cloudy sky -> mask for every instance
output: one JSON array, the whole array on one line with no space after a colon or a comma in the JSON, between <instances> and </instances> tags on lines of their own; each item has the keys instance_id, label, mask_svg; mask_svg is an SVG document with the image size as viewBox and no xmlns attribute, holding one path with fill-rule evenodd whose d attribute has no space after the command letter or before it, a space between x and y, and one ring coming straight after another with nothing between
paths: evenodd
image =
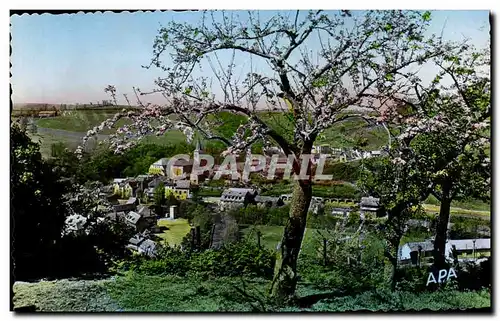
<instances>
[{"instance_id":1,"label":"cloudy sky","mask_svg":"<svg viewBox=\"0 0 500 321\"><path fill-rule=\"evenodd\" d=\"M201 14L197 12L188 12L112 13L59 15L15 15L11 17L12 49L11 64L13 94L12 98L15 103L85 103L99 101L110 98L102 91L107 84L114 84L120 93L132 94L132 86L138 87L145 91L154 89L153 80L162 75L161 70L145 69L140 66L149 64L152 54L152 44L159 27L173 20L184 21L195 24L200 21ZM489 11L433 11L431 28L427 32L440 34L443 29L443 37L448 40L459 40L470 38L471 43L477 46L485 46L490 38ZM250 65L247 57L239 56L236 60L242 71ZM262 12L262 18L273 15L275 11ZM432 74L434 70L424 70L423 73ZM314 51L314 43L309 46Z\"/></svg>"}]
</instances>

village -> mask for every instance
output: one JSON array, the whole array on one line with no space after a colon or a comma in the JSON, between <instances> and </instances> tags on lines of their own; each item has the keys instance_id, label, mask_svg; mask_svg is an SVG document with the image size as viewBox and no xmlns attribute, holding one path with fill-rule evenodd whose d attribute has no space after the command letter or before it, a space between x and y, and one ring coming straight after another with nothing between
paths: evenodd
<instances>
[{"instance_id":1,"label":"village","mask_svg":"<svg viewBox=\"0 0 500 321\"><path fill-rule=\"evenodd\" d=\"M137 234L129 240L128 249L149 256L155 256L157 243L163 240L157 236L166 231L161 222L174 221L185 214L180 212L180 202L199 203L216 212L222 213L230 209L241 208L251 205L268 208L284 206L290 202L292 194L284 194L273 196L260 195L260 187L248 182L229 178L224 181L224 186L210 186L209 182L214 177L214 170L197 175L190 175L193 167L193 161L176 160L168 169L169 158L162 158L152 164L147 174L126 178L115 178L112 183L104 187L100 196L112 203L112 208L104 219L113 220L120 220L136 230ZM366 196L359 199L329 198L313 196L309 209L311 215L328 215L346 220L354 214L362 222L388 218L380 206L378 197ZM478 264L487 259L485 255L491 252L491 240L487 238L472 239L448 240L446 244L446 257L461 262L472 262ZM432 255L433 247L433 240L424 240L417 242L409 242L401 245L398 252L398 262L403 265L424 265ZM347 158L347 153L324 146L315 148L317 155L321 152L337 152L344 156L338 161L344 161L358 157L375 157L381 155L380 151L361 153L356 151L349 154L351 158ZM163 205L160 213L155 212L154 199L155 192L159 185L164 186L166 200L171 200L169 205ZM412 219L407 222L407 227L422 227L430 231L430 223L425 220ZM74 231L85 223L70 215L66 222ZM219 189L221 196L197 196L205 190L213 191ZM203 151L198 141L194 153L194 159L199 158ZM168 175L169 171L175 177L189 175L190 179L177 180ZM196 235L196 227L191 225L190 234ZM267 173L264 169L258 173L266 178ZM448 223L450 230L454 223ZM245 164L239 163L241 169ZM213 232L211 238L217 237ZM218 229L214 226L214 231Z\"/></svg>"},{"instance_id":2,"label":"village","mask_svg":"<svg viewBox=\"0 0 500 321\"><path fill-rule=\"evenodd\" d=\"M11 310L30 312L251 312L457 311L481 309L492 311L493 220L492 216L491 77L491 12L484 10L159 10L57 14L11 12L10 107L10 232Z\"/></svg>"}]
</instances>

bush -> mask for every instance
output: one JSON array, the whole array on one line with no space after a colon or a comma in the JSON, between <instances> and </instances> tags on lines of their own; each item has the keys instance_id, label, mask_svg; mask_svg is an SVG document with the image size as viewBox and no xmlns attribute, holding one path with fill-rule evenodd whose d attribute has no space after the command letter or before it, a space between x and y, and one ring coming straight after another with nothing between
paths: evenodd
<instances>
[{"instance_id":1,"label":"bush","mask_svg":"<svg viewBox=\"0 0 500 321\"><path fill-rule=\"evenodd\" d=\"M326 163L323 172L324 175L333 175L333 181L345 181L354 182L358 179L359 175L360 161L355 161L353 162L340 162Z\"/></svg>"},{"instance_id":2,"label":"bush","mask_svg":"<svg viewBox=\"0 0 500 321\"><path fill-rule=\"evenodd\" d=\"M387 277L384 271L383 243L374 236L369 235L359 244L357 236L349 240L341 240L344 235L336 235L336 239L329 239L327 244L327 261L325 266L324 258L322 254L322 242L315 242L319 253L316 256L309 254L302 255L299 261L299 273L305 281L312 284L316 287L326 290L334 290L351 294L370 290L378 288L387 284Z\"/></svg>"},{"instance_id":3,"label":"bush","mask_svg":"<svg viewBox=\"0 0 500 321\"><path fill-rule=\"evenodd\" d=\"M485 228L489 229L491 222L477 218L457 216L451 216L451 221L453 225L450 231L450 239L464 239L475 238L480 237L479 233L478 233L481 228Z\"/></svg>"},{"instance_id":4,"label":"bush","mask_svg":"<svg viewBox=\"0 0 500 321\"><path fill-rule=\"evenodd\" d=\"M199 252L183 251L178 247L165 247L160 250L156 258L141 257L137 256L133 259L119 264L122 270L133 271L149 275L176 275L180 276L193 275L199 275L207 277L238 276L243 275L255 277L259 277L272 278L275 260L273 251L262 248L251 242L240 242L227 244L217 250L211 249Z\"/></svg>"}]
</instances>

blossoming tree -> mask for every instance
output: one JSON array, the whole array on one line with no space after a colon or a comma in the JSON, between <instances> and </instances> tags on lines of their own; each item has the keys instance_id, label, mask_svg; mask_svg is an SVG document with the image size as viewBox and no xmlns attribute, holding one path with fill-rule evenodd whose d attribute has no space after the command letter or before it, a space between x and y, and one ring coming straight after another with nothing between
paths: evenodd
<instances>
[{"instance_id":1,"label":"blossoming tree","mask_svg":"<svg viewBox=\"0 0 500 321\"><path fill-rule=\"evenodd\" d=\"M437 75L427 86L421 81L416 82L414 88L406 92L404 96L393 95L389 97L375 96L381 99L391 99L398 102L391 107L404 105L406 113L404 116L394 108L387 109L382 119L398 129L396 134L389 132L393 141L397 147L390 155L394 166L392 174L388 172L374 175L383 181L395 175L405 179L391 179L390 185L399 193L413 178L417 194L409 194L400 199L401 206L417 205L432 193L441 203L434 244L434 263L441 268L445 263L445 248L452 200L468 197L474 197L486 200L490 198L490 188L491 167L489 155L490 141L491 94L490 89L490 49L478 49L465 43L454 51L433 59L431 63L436 67ZM401 208L393 214L396 219L389 218L388 223L400 222L390 229L394 235L402 235L405 221L409 218ZM390 204L397 203L398 197L394 195L389 199ZM397 207L389 206L389 212ZM395 125L395 118L400 123ZM391 193L383 193L386 197ZM382 187L379 181L378 188Z\"/></svg>"},{"instance_id":2,"label":"blossoming tree","mask_svg":"<svg viewBox=\"0 0 500 321\"><path fill-rule=\"evenodd\" d=\"M259 13L249 12L245 16L224 12L205 12L201 14L201 22L195 25L173 21L161 28L153 46L153 58L149 67L162 68L165 76L156 80L155 93L165 96L165 105L145 104L140 98L149 93L134 89L141 110L120 113L88 132L86 139L106 127L112 127L121 117L128 117L132 122L120 128L112 138L112 148L119 152L133 145L142 137L156 132L161 135L170 129L180 129L190 140L196 131L206 138L222 141L228 146L226 153L238 154L245 151L258 141L279 146L284 153L296 157L291 174L299 174L301 167L298 160L303 155L310 154L313 144L322 131L352 115L348 107L359 105L375 108L382 104L370 94L389 96L402 91L418 80L417 72L413 67L453 49L436 36L426 37L424 33L430 21L430 12L388 11L347 12L299 11L287 14L277 14L262 20ZM271 294L278 298L289 298L294 294L297 280L297 262L306 223L306 218L312 195L311 179L307 177L295 181L289 218L280 245ZM248 120L240 126L231 138L218 135L210 121L211 117L224 111L242 115ZM261 117L263 110L281 112L287 115L292 125L288 136L279 132ZM236 74L236 55L246 58L251 64L241 81ZM208 64L213 76L197 76L196 70ZM106 90L111 93L116 103L116 89L110 85ZM268 68L253 67L257 61ZM222 62L223 53L230 55Z\"/></svg>"},{"instance_id":3,"label":"blossoming tree","mask_svg":"<svg viewBox=\"0 0 500 321\"><path fill-rule=\"evenodd\" d=\"M420 157L420 167L436 187L431 193L441 202L434 247L434 259L436 265L441 266L445 263L445 247L452 200L468 197L474 197L489 201L491 188L490 181L491 174L490 149L491 90L490 71L490 53L488 48L481 50L467 46L457 54L449 54L435 60L435 64L439 67L440 71L431 84L416 101L426 113L421 116L423 122L438 118L442 126L428 127L423 131L418 129L413 131L420 132L419 137L415 139L414 150ZM406 132L404 136L412 136L416 133Z\"/></svg>"}]
</instances>

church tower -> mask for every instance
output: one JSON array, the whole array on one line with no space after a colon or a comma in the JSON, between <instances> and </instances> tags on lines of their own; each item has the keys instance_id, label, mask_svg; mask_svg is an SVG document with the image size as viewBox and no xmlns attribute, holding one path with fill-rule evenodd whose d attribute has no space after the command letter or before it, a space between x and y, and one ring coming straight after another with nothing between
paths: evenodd
<instances>
[{"instance_id":1,"label":"church tower","mask_svg":"<svg viewBox=\"0 0 500 321\"><path fill-rule=\"evenodd\" d=\"M200 167L201 165L200 161L201 162L200 158L201 146L200 141L201 140L197 139L196 144L195 151L194 149L193 155L194 163L198 164ZM194 174L189 176L192 183L197 185L198 183L198 175L194 175Z\"/></svg>"}]
</instances>

